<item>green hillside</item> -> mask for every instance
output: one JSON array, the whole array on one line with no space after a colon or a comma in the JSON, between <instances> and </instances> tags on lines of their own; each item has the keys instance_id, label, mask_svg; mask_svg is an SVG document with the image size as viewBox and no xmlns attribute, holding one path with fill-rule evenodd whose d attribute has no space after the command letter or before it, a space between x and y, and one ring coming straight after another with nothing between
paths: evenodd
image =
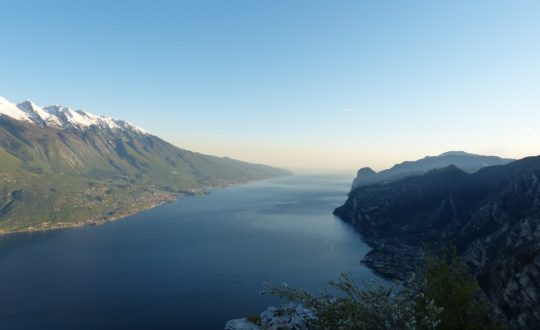
<instances>
[{"instance_id":1,"label":"green hillside","mask_svg":"<svg viewBox=\"0 0 540 330\"><path fill-rule=\"evenodd\" d=\"M115 219L175 198L179 195L197 193L202 187L226 185L290 174L285 170L202 154L180 149L152 135L128 130L113 130L94 127L85 130L75 129L57 129L24 123L0 117L0 231L4 232L76 226L95 223Z\"/></svg>"}]
</instances>

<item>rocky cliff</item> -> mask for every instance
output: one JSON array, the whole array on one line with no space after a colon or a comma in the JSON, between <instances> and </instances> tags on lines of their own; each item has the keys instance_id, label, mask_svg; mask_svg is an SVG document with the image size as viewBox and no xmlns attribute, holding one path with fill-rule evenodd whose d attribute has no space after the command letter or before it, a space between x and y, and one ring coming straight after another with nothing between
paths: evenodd
<instances>
[{"instance_id":1,"label":"rocky cliff","mask_svg":"<svg viewBox=\"0 0 540 330\"><path fill-rule=\"evenodd\" d=\"M476 276L483 291L499 317L507 321L512 329L539 329L540 322L540 156L525 158L505 165L486 167L472 174L453 166L430 171L422 175L409 177L393 182L368 185L353 189L344 205L335 210L335 214L356 226L373 249L366 257L364 263L382 275L407 281L422 265L422 248L427 245L437 250L450 242L456 246L459 254Z\"/></svg>"}]
</instances>

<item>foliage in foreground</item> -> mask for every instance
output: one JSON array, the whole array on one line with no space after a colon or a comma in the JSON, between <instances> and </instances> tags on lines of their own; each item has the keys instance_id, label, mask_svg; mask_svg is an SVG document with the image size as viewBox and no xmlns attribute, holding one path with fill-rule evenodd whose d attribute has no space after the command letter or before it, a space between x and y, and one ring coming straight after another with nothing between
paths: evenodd
<instances>
[{"instance_id":1,"label":"foliage in foreground","mask_svg":"<svg viewBox=\"0 0 540 330\"><path fill-rule=\"evenodd\" d=\"M430 253L426 253L426 270L424 276L424 284L422 290L426 296L433 300L437 306L441 307L443 310L440 316L441 323L437 329L449 330L454 329L470 330L491 329L499 329L503 328L489 319L488 308L486 304L478 298L479 287L477 282L473 275L469 273L465 266L461 263L454 248L452 246L442 253L442 256L438 257Z\"/></svg>"},{"instance_id":2,"label":"foliage in foreground","mask_svg":"<svg viewBox=\"0 0 540 330\"><path fill-rule=\"evenodd\" d=\"M502 329L488 319L487 306L477 299L478 285L474 277L468 273L453 250L440 257L430 255L426 257L426 267L423 284L419 290L414 290L406 286L402 288L377 286L365 288L360 288L348 274L342 274L338 280L329 282L330 286L338 291L338 294L332 294L326 291L319 295L315 295L302 288L293 288L286 285L277 288L266 284L265 294L275 295L288 300L301 303L314 312L319 319L309 324L309 329L378 330L387 330L392 329L413 330L436 329L442 330L465 329L473 330Z\"/></svg>"},{"instance_id":3,"label":"foliage in foreground","mask_svg":"<svg viewBox=\"0 0 540 330\"><path fill-rule=\"evenodd\" d=\"M392 287L388 288L379 286L367 290L359 288L349 275L343 273L338 280L329 282L331 286L338 290L341 294L335 295L325 292L318 296L300 288L292 288L285 285L278 288L267 285L264 293L278 296L293 301L302 303L308 308L314 311L319 319L309 326L314 329L402 329L406 330L421 329L434 329L440 323L439 319L442 309L436 306L433 301L428 298L422 293L418 293L408 289L398 290Z\"/></svg>"}]
</instances>

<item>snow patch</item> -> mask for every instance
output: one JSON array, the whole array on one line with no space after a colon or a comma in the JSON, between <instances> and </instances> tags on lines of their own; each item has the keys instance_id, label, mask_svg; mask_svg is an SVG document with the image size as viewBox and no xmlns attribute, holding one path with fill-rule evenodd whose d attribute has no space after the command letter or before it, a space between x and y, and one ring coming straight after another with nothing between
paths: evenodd
<instances>
[{"instance_id":1,"label":"snow patch","mask_svg":"<svg viewBox=\"0 0 540 330\"><path fill-rule=\"evenodd\" d=\"M27 112L24 111L18 108L16 104L10 102L4 98L0 96L0 115L6 116L12 118L16 120L31 122L32 122L32 120Z\"/></svg>"},{"instance_id":2,"label":"snow patch","mask_svg":"<svg viewBox=\"0 0 540 330\"><path fill-rule=\"evenodd\" d=\"M27 100L18 104L17 103L17 107L28 114L34 121L42 122L46 126L52 126L58 128L63 127L62 121L55 115L47 112L46 110L38 106L30 100Z\"/></svg>"}]
</instances>

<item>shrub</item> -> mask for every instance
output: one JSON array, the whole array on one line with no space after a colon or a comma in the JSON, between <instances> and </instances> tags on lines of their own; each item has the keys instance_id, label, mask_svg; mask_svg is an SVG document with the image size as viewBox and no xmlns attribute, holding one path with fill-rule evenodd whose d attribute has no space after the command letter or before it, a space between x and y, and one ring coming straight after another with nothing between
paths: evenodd
<instances>
[{"instance_id":1,"label":"shrub","mask_svg":"<svg viewBox=\"0 0 540 330\"><path fill-rule=\"evenodd\" d=\"M261 324L261 317L259 315L255 314L251 314L246 316L246 319L252 323L257 325L260 326Z\"/></svg>"},{"instance_id":2,"label":"shrub","mask_svg":"<svg viewBox=\"0 0 540 330\"><path fill-rule=\"evenodd\" d=\"M501 329L502 327L496 324L489 319L487 305L478 298L479 288L477 281L461 262L454 247L449 247L440 256L436 256L427 251L426 256L426 268L422 290L427 297L436 303L436 305L444 309L440 315L441 322L437 329L445 330L458 329L462 330Z\"/></svg>"},{"instance_id":3,"label":"shrub","mask_svg":"<svg viewBox=\"0 0 540 330\"><path fill-rule=\"evenodd\" d=\"M443 251L441 258L426 252L426 265L420 288L414 289L408 286L400 287L368 286L361 289L348 274L343 274L335 281L328 282L332 288L337 289L338 295L330 294L327 289L321 295L315 295L301 288L291 288L286 285L275 287L265 284L266 289L262 293L276 295L291 301L301 303L315 313L318 319L309 324L309 329L370 330L387 330L391 329L410 330L439 329L444 330L480 330L503 329L502 325L498 325L489 319L487 305L478 298L479 287L474 277L459 260L454 248Z\"/></svg>"},{"instance_id":4,"label":"shrub","mask_svg":"<svg viewBox=\"0 0 540 330\"><path fill-rule=\"evenodd\" d=\"M393 287L386 287L378 286L367 289L360 289L348 274L342 274L338 280L329 282L332 287L338 290L339 294L334 296L326 291L320 295L316 296L301 288L292 288L285 285L278 288L266 284L265 294L270 294L303 304L317 315L318 319L310 324L310 329L365 329L374 330L401 329L406 330L435 329L440 322L439 317L442 309L435 306L434 302L421 293L417 293L406 288L398 290Z\"/></svg>"}]
</instances>

